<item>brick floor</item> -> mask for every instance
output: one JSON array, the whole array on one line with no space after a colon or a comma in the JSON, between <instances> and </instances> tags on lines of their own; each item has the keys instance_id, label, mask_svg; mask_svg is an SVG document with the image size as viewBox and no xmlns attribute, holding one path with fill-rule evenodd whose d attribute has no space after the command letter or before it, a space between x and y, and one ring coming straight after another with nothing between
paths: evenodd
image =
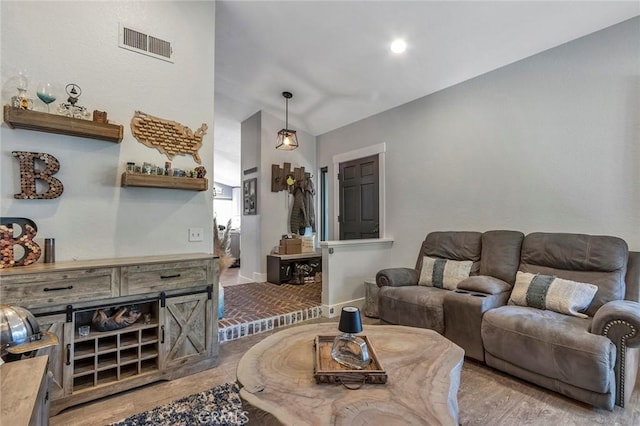
<instances>
[{"instance_id":1,"label":"brick floor","mask_svg":"<svg viewBox=\"0 0 640 426\"><path fill-rule=\"evenodd\" d=\"M322 315L321 308L321 283L309 283L301 285L284 284L280 285L265 282L234 285L224 288L224 317L218 321L220 342L231 340L266 331L282 326L320 317Z\"/></svg>"}]
</instances>

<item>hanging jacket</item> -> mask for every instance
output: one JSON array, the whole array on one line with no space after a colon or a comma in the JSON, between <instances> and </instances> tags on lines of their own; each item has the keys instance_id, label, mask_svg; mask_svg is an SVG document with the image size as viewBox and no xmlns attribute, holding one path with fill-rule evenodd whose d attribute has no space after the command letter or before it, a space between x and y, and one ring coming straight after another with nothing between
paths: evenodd
<instances>
[{"instance_id":1,"label":"hanging jacket","mask_svg":"<svg viewBox=\"0 0 640 426\"><path fill-rule=\"evenodd\" d=\"M308 224L308 220L306 214L305 199L304 192L300 186L301 185L295 184L293 191L293 203L290 216L290 232L298 234L302 228L302 233L304 233L304 229Z\"/></svg>"},{"instance_id":2,"label":"hanging jacket","mask_svg":"<svg viewBox=\"0 0 640 426\"><path fill-rule=\"evenodd\" d=\"M306 226L310 226L312 228L312 232L316 232L315 221L315 215L314 200L315 192L313 182L311 179L307 179L306 184L304 190L304 196L305 204L304 202L305 210L305 215L307 219L307 223Z\"/></svg>"}]
</instances>

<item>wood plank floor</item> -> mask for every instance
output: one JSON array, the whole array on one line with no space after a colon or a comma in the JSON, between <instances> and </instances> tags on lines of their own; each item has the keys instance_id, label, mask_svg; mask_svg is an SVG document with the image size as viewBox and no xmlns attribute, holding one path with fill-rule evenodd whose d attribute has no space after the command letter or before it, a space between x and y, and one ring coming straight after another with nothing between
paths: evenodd
<instances>
[{"instance_id":1,"label":"wood plank floor","mask_svg":"<svg viewBox=\"0 0 640 426\"><path fill-rule=\"evenodd\" d=\"M640 426L640 383L638 383L630 404L624 409L617 407L611 412L590 407L494 370L473 361L465 360L458 399L461 425L532 425L536 426L603 425ZM244 352L265 337L271 335L274 331L251 336L221 344L219 365L215 368L170 382L161 382L71 408L50 419L50 425L105 425L139 412L145 411L191 394L203 391L217 385L235 381L235 372L238 361ZM377 321L363 317L365 325L378 323ZM320 319L309 322L323 322L332 320Z\"/></svg>"}]
</instances>

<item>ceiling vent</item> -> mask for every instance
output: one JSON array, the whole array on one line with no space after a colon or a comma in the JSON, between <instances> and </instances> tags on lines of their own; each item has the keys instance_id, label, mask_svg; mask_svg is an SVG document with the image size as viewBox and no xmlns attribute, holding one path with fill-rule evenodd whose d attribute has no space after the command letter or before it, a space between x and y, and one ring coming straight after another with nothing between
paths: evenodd
<instances>
[{"instance_id":1,"label":"ceiling vent","mask_svg":"<svg viewBox=\"0 0 640 426\"><path fill-rule=\"evenodd\" d=\"M120 23L119 30L119 47L159 59L173 63L172 50L171 42L159 38L131 28Z\"/></svg>"}]
</instances>

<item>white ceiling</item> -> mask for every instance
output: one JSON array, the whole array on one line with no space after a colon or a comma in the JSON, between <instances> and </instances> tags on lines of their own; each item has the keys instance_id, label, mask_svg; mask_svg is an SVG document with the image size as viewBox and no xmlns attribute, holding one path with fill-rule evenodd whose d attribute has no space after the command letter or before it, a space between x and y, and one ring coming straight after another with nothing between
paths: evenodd
<instances>
[{"instance_id":1,"label":"white ceiling","mask_svg":"<svg viewBox=\"0 0 640 426\"><path fill-rule=\"evenodd\" d=\"M640 1L629 1L347 1L218 1L216 5L215 100L214 153L215 180L236 186L240 183L240 123L260 109L284 118L284 99L280 93L286 89L295 95L289 102L289 127L318 135L429 94L620 22L640 14ZM404 38L408 45L407 51L399 56L390 52L389 44L396 37Z\"/></svg>"}]
</instances>

